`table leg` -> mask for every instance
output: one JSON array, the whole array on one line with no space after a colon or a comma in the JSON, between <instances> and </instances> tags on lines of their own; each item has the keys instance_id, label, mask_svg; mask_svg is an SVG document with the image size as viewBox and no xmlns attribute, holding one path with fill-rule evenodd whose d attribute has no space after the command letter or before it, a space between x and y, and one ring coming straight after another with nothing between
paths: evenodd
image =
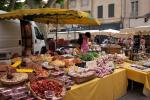
<instances>
[{"instance_id":1,"label":"table leg","mask_svg":"<svg viewBox=\"0 0 150 100\"><path fill-rule=\"evenodd\" d=\"M134 86L134 81L131 80L131 90L133 90Z\"/></svg>"}]
</instances>

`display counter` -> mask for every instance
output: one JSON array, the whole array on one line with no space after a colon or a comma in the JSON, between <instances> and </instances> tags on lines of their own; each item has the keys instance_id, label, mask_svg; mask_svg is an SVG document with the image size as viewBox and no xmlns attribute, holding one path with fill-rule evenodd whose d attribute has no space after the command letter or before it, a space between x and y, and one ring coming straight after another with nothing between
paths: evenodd
<instances>
[{"instance_id":1,"label":"display counter","mask_svg":"<svg viewBox=\"0 0 150 100\"><path fill-rule=\"evenodd\" d=\"M121 52L120 53L121 49L121 46L114 44L102 44L101 46L102 50L106 52L106 53L113 54L117 53L120 54Z\"/></svg>"},{"instance_id":2,"label":"display counter","mask_svg":"<svg viewBox=\"0 0 150 100\"><path fill-rule=\"evenodd\" d=\"M120 97L126 94L127 90L127 83L126 70L124 69L116 69L114 73L110 75L106 76L103 78L97 78L85 83L78 85L76 85L72 86L71 90L69 90L63 100L115 100Z\"/></svg>"},{"instance_id":3,"label":"display counter","mask_svg":"<svg viewBox=\"0 0 150 100\"><path fill-rule=\"evenodd\" d=\"M138 82L144 84L144 88L143 91L144 95L149 96L150 96L150 73L148 72L141 71L139 70L135 70L130 67L131 64L129 63L124 63L124 65L126 69L127 74L127 78L136 82Z\"/></svg>"}]
</instances>

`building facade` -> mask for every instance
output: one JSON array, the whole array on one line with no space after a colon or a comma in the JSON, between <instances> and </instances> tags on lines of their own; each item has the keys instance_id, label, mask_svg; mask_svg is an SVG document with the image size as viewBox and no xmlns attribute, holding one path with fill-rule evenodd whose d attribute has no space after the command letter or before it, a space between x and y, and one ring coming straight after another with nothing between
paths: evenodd
<instances>
[{"instance_id":1,"label":"building facade","mask_svg":"<svg viewBox=\"0 0 150 100\"><path fill-rule=\"evenodd\" d=\"M79 10L87 12L90 14L91 14L92 6L92 4L93 0L68 0L69 6L68 5L69 9Z\"/></svg>"},{"instance_id":2,"label":"building facade","mask_svg":"<svg viewBox=\"0 0 150 100\"><path fill-rule=\"evenodd\" d=\"M103 21L102 25L98 26L92 27L92 29L98 29L100 30L109 29L109 28L118 30L124 28L136 27L141 26L145 26L150 25L150 0L68 0L68 8L70 9L81 10L89 13L95 18L101 19Z\"/></svg>"},{"instance_id":3,"label":"building facade","mask_svg":"<svg viewBox=\"0 0 150 100\"><path fill-rule=\"evenodd\" d=\"M103 24L99 26L92 27L92 29L97 29L102 30L111 28L112 29L118 29L118 30L122 28L122 10L121 6L122 0L69 0L69 9L81 10L89 13L95 18L97 18L103 20Z\"/></svg>"},{"instance_id":4,"label":"building facade","mask_svg":"<svg viewBox=\"0 0 150 100\"><path fill-rule=\"evenodd\" d=\"M150 20L148 16L149 16L150 12L150 0L124 0L123 2L124 4L123 9L122 7L124 14L123 13L124 19L124 28L136 27L141 26L145 26L150 25Z\"/></svg>"},{"instance_id":5,"label":"building facade","mask_svg":"<svg viewBox=\"0 0 150 100\"><path fill-rule=\"evenodd\" d=\"M102 19L103 21L103 23L100 27L100 29L107 29L109 28L118 30L124 27L121 26L123 25L122 22L122 9L121 4L122 6L122 0L93 0L93 16L96 18Z\"/></svg>"}]
</instances>

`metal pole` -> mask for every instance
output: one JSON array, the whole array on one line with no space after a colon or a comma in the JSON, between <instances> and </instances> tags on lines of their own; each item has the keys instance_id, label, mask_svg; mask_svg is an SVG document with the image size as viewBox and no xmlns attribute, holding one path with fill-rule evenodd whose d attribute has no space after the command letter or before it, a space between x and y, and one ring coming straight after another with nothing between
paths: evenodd
<instances>
[{"instance_id":1,"label":"metal pole","mask_svg":"<svg viewBox=\"0 0 150 100\"><path fill-rule=\"evenodd\" d=\"M58 39L58 23L56 26L56 42Z\"/></svg>"},{"instance_id":2,"label":"metal pole","mask_svg":"<svg viewBox=\"0 0 150 100\"><path fill-rule=\"evenodd\" d=\"M76 27L74 30L74 39L76 39ZM72 28L73 30L73 26L72 24Z\"/></svg>"},{"instance_id":3,"label":"metal pole","mask_svg":"<svg viewBox=\"0 0 150 100\"><path fill-rule=\"evenodd\" d=\"M91 26L89 24L89 30L91 30Z\"/></svg>"},{"instance_id":4,"label":"metal pole","mask_svg":"<svg viewBox=\"0 0 150 100\"><path fill-rule=\"evenodd\" d=\"M58 16L57 14L56 25L56 47L54 48L57 48L57 44L58 36Z\"/></svg>"}]
</instances>

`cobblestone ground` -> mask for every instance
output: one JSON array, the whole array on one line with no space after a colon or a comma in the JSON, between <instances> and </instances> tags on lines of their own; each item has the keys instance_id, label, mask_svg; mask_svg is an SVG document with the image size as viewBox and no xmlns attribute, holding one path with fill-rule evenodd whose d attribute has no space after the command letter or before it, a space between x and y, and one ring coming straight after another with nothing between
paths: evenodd
<instances>
[{"instance_id":1,"label":"cobblestone ground","mask_svg":"<svg viewBox=\"0 0 150 100\"><path fill-rule=\"evenodd\" d=\"M133 86L132 84L133 88L131 90L131 82L129 79L129 82L128 91L126 95L118 99L119 100L150 100L150 97L148 97L144 96L142 92L143 90L143 84L138 84L140 83L133 82Z\"/></svg>"},{"instance_id":2,"label":"cobblestone ground","mask_svg":"<svg viewBox=\"0 0 150 100\"><path fill-rule=\"evenodd\" d=\"M131 91L128 91L127 96L126 94L123 98L122 96L120 99L117 100L150 100L150 97L147 97L143 95L141 91L133 90L129 90Z\"/></svg>"}]
</instances>

